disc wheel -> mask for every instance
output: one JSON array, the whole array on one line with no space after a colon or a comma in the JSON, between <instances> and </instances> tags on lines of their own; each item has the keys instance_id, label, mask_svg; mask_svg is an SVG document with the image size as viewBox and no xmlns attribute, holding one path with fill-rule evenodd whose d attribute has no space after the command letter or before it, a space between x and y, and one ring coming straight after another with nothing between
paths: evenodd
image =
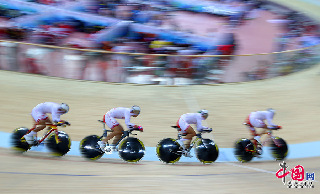
<instances>
[{"instance_id":1,"label":"disc wheel","mask_svg":"<svg viewBox=\"0 0 320 194\"><path fill-rule=\"evenodd\" d=\"M273 157L277 160L282 160L287 156L288 152L288 148L287 143L283 139L279 137L275 137L271 142L271 152Z\"/></svg>"},{"instance_id":2,"label":"disc wheel","mask_svg":"<svg viewBox=\"0 0 320 194\"><path fill-rule=\"evenodd\" d=\"M156 148L156 152L159 159L164 162L167 163L174 163L180 160L182 153L182 149L179 144L175 139L169 138L165 138L159 142Z\"/></svg>"},{"instance_id":3,"label":"disc wheel","mask_svg":"<svg viewBox=\"0 0 320 194\"><path fill-rule=\"evenodd\" d=\"M21 127L14 130L11 136L11 144L12 148L18 152L24 152L30 149L31 147L31 145L29 145L23 136L27 133L29 129L24 127Z\"/></svg>"},{"instance_id":4,"label":"disc wheel","mask_svg":"<svg viewBox=\"0 0 320 194\"><path fill-rule=\"evenodd\" d=\"M80 141L80 145L79 147L81 155L86 158L92 160L97 160L101 158L103 156L104 152L100 150L100 148L97 142L100 140L100 137L96 135L91 135L84 138Z\"/></svg>"},{"instance_id":5,"label":"disc wheel","mask_svg":"<svg viewBox=\"0 0 320 194\"><path fill-rule=\"evenodd\" d=\"M145 153L145 148L143 142L138 139L139 138L128 137L121 141L120 143L118 152L120 157L121 158L125 161L130 162L137 162L141 160Z\"/></svg>"},{"instance_id":6,"label":"disc wheel","mask_svg":"<svg viewBox=\"0 0 320 194\"><path fill-rule=\"evenodd\" d=\"M219 153L219 149L218 147L212 140L208 139L201 139L203 140L199 140L196 144L195 152L197 157L199 161L205 164L213 163L218 157Z\"/></svg>"},{"instance_id":7,"label":"disc wheel","mask_svg":"<svg viewBox=\"0 0 320 194\"><path fill-rule=\"evenodd\" d=\"M62 131L58 131L58 139L61 141L57 142L55 133L54 132L50 134L50 135L46 141L46 145L48 149L52 152L53 155L58 156L62 156L66 154L70 149L71 145L71 141L67 133L66 133Z\"/></svg>"},{"instance_id":8,"label":"disc wheel","mask_svg":"<svg viewBox=\"0 0 320 194\"><path fill-rule=\"evenodd\" d=\"M242 162L244 162L242 163L251 161L254 156L254 154L256 150L254 144L248 139L243 138L236 141L235 146L235 148L234 153L238 161Z\"/></svg>"}]
</instances>

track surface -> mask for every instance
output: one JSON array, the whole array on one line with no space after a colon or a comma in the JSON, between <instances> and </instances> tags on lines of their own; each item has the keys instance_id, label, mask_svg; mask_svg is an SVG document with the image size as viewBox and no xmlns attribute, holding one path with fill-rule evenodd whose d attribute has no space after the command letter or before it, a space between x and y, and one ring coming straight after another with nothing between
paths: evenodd
<instances>
[{"instance_id":1,"label":"track surface","mask_svg":"<svg viewBox=\"0 0 320 194\"><path fill-rule=\"evenodd\" d=\"M1 110L2 114L0 125L2 131L11 132L15 127L31 125L31 119L28 114L34 105L43 101L68 102L72 109L63 118L71 122L72 126L64 129L73 140L77 141L90 134L101 134L101 126L96 120L101 118L108 109L118 106L130 106L138 103L143 109L141 116L132 121L144 125L145 132L137 135L147 146L154 147L161 138L168 137L176 137L176 132L168 127L174 123L180 114L204 107L210 110L211 114L207 121L208 125L214 127L214 138L219 147L232 147L235 140L240 137L248 137L248 132L241 124L245 116L252 110L268 107L274 107L279 111L274 121L285 127L276 134L287 140L289 144L311 141L319 141L318 121L320 96L317 84L320 80L320 65L309 70L288 76L265 81L216 86L160 87L156 86L114 85L110 84L58 79L3 71L0 72ZM6 149L0 149L0 188L3 193L16 193L20 192L35 193L86 193L90 192L103 193L191 193L195 192L234 193L239 192L243 193L296 192L318 192L319 184L315 182L315 189L287 189L280 179L276 178L275 174L280 167L278 161L254 162L246 164L234 163L216 163L209 165L204 165L197 163L180 162L174 165L167 165L160 162L142 161L136 164L128 164L118 159L109 159L103 158L96 162L90 162L80 157L67 156L60 158L54 158L44 153L36 153L30 152L23 155L15 155ZM319 164L320 158L286 160L289 169L299 164L304 166L306 172L315 172L317 181L320 173Z\"/></svg>"},{"instance_id":2,"label":"track surface","mask_svg":"<svg viewBox=\"0 0 320 194\"><path fill-rule=\"evenodd\" d=\"M152 162L142 161L135 164L125 163L116 159L104 159L94 162L90 162L78 157L72 157L68 156L61 158L54 158L45 154L33 153L27 153L23 155L15 155L11 152L7 150L1 149L0 186L2 193L17 193L21 192L32 193L127 193L203 193L207 192L212 193L282 193L303 192L314 193L319 192L319 187L318 182L314 183L315 189L289 189L284 186L281 179L279 179L274 175L279 169L279 162L260 162L243 164L237 163L216 163L209 165L204 165L197 163L179 163L172 165L167 165L160 162ZM320 158L311 158L313 159L290 160L286 161L290 169L299 164L303 166L306 172L314 172L319 174L320 170L318 165Z\"/></svg>"},{"instance_id":3,"label":"track surface","mask_svg":"<svg viewBox=\"0 0 320 194\"><path fill-rule=\"evenodd\" d=\"M284 77L263 81L214 86L196 86L174 87L126 85L60 79L2 71L0 71L0 130L6 132L10 132L16 127L24 126L31 127L31 121L30 111L37 104L45 101L66 102L71 106L70 113L61 117L71 122L72 126L64 129L74 141L80 141L84 136L101 133L101 126L96 120L101 119L104 113L114 107L121 106L128 107L134 104L140 105L142 109L142 115L132 121L143 126L146 132L137 135L147 146L154 147L161 138L176 136L176 132L168 126L174 125L181 114L203 108L207 109L211 112L206 124L214 128L213 134L216 142L220 147L232 147L235 140L240 137L248 137L248 131L241 125L247 114L254 110L258 110L272 107L278 110L274 123L284 126L282 130L275 133L284 138L289 144L314 141L319 141L320 132L318 128L320 109L320 65L311 69ZM204 165L197 163L180 162L174 165L167 165L160 162L142 161L136 164L129 164L117 159L108 159L104 158L95 162L87 161L80 157L67 156L60 158L55 158L43 153L30 152L22 155L16 155L11 150L0 148L0 185L1 193L86 193L90 192L99 193L204 193L279 193L306 192L319 193L320 186L318 182L314 183L315 189L287 189L280 179L276 178L275 174L280 167L278 161L260 162L254 162L246 164L234 163L216 163L209 165ZM315 173L316 182L320 174L319 162L320 157L285 161L290 169L297 165L303 165L306 172ZM319 12L312 12L313 16L320 18ZM295 5L297 1L289 1Z\"/></svg>"}]
</instances>

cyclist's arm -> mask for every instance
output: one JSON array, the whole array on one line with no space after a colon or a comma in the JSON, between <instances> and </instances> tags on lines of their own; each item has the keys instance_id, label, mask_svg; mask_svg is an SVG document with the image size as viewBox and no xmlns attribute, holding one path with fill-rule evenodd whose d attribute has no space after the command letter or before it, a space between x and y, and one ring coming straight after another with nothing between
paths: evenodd
<instances>
[{"instance_id":1,"label":"cyclist's arm","mask_svg":"<svg viewBox=\"0 0 320 194\"><path fill-rule=\"evenodd\" d=\"M198 119L197 117L197 125L196 123L197 127L197 131L199 131L199 132L203 130L203 129L207 129L209 128L202 125L202 120L200 116Z\"/></svg>"},{"instance_id":2,"label":"cyclist's arm","mask_svg":"<svg viewBox=\"0 0 320 194\"><path fill-rule=\"evenodd\" d=\"M266 117L266 119L268 126L274 126L272 127L278 126L272 122L273 118L272 116L268 114Z\"/></svg>"},{"instance_id":3,"label":"cyclist's arm","mask_svg":"<svg viewBox=\"0 0 320 194\"><path fill-rule=\"evenodd\" d=\"M63 115L59 113L57 109L53 109L51 112L52 116L52 121L55 122L60 122L61 121L60 116Z\"/></svg>"},{"instance_id":4,"label":"cyclist's arm","mask_svg":"<svg viewBox=\"0 0 320 194\"><path fill-rule=\"evenodd\" d=\"M127 127L128 128L132 127L136 124L134 124L130 122L131 116L130 112L126 112L125 115L125 123Z\"/></svg>"}]
</instances>

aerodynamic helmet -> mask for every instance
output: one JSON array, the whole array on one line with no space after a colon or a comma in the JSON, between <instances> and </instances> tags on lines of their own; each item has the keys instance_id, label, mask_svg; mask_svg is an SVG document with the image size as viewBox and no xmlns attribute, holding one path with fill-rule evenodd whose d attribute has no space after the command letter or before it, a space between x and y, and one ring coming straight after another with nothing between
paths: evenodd
<instances>
[{"instance_id":1,"label":"aerodynamic helmet","mask_svg":"<svg viewBox=\"0 0 320 194\"><path fill-rule=\"evenodd\" d=\"M202 117L203 117L207 118L208 116L208 110L203 109L197 112L200 113Z\"/></svg>"},{"instance_id":2,"label":"aerodynamic helmet","mask_svg":"<svg viewBox=\"0 0 320 194\"><path fill-rule=\"evenodd\" d=\"M61 103L59 110L64 111L66 114L69 110L69 106L67 104L63 103Z\"/></svg>"},{"instance_id":3,"label":"aerodynamic helmet","mask_svg":"<svg viewBox=\"0 0 320 194\"><path fill-rule=\"evenodd\" d=\"M139 115L141 110L139 106L135 105L133 107L132 105L130 112L136 114L134 115Z\"/></svg>"},{"instance_id":4,"label":"aerodynamic helmet","mask_svg":"<svg viewBox=\"0 0 320 194\"><path fill-rule=\"evenodd\" d=\"M270 108L269 108L266 110L270 112L274 115L276 112L274 109Z\"/></svg>"}]
</instances>

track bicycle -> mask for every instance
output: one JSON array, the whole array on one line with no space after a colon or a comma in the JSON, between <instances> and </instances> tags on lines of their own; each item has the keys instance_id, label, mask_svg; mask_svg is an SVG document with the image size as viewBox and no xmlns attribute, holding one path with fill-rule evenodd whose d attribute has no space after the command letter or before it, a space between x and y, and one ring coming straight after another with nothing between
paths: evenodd
<instances>
[{"instance_id":1,"label":"track bicycle","mask_svg":"<svg viewBox=\"0 0 320 194\"><path fill-rule=\"evenodd\" d=\"M96 160L101 158L105 153L110 154L117 151L121 159L128 162L137 162L141 160L145 153L145 147L142 141L134 137L130 137L130 135L138 135L131 132L138 131L143 132L143 128L140 126L136 128L130 128L124 131L120 139L116 144L114 149L109 149L105 152L100 149L98 143L102 138L107 136L108 132L112 132L112 130L107 130L105 127L105 123L101 120L97 120L103 124L103 133L101 136L95 135L90 135L86 137L81 140L79 148L82 155L84 157L91 160Z\"/></svg>"},{"instance_id":2,"label":"track bicycle","mask_svg":"<svg viewBox=\"0 0 320 194\"><path fill-rule=\"evenodd\" d=\"M11 136L11 144L14 150L18 151L19 152L25 152L29 150L32 146L38 146L44 143L47 147L52 153L53 155L58 156L62 156L66 154L70 149L71 145L71 140L68 134L63 131L58 131L58 127L65 127L70 125L70 123L66 121L62 121L64 122L60 122L52 124L46 124L47 128L47 132L43 135L43 137L38 140L35 140L33 144L29 144L26 140L24 136L32 130L25 127L21 127L14 130Z\"/></svg>"},{"instance_id":3,"label":"track bicycle","mask_svg":"<svg viewBox=\"0 0 320 194\"><path fill-rule=\"evenodd\" d=\"M213 130L201 130L203 131L196 133L196 138L191 142L190 146L186 151L190 153L192 148L194 147L195 149L195 154L198 160L203 163L206 164L213 163L218 157L219 153L219 149L217 145L218 144L215 144L213 140L204 138L202 137L202 133L209 133ZM178 133L178 135L177 139L169 138L162 139L158 144L156 148L156 152L159 159L164 162L167 163L174 163L178 162L183 154L183 149L182 145L179 144L177 140L182 139L182 134L178 132L182 129L176 126L170 126L173 128L177 129Z\"/></svg>"},{"instance_id":4,"label":"track bicycle","mask_svg":"<svg viewBox=\"0 0 320 194\"><path fill-rule=\"evenodd\" d=\"M267 135L265 139L261 142L258 142L256 147L252 141L252 140L245 138L240 138L240 139L236 141L235 146L234 153L238 161L243 162L247 162L251 161L254 157L258 157L262 154L257 152L259 148L261 152L262 150L263 152L263 147L268 146L270 146L271 150L272 157L276 160L282 160L287 156L288 152L288 148L287 144L285 140L272 134L274 130L276 130L281 129L280 125L279 127L271 127L264 131L261 135ZM246 123L243 124L247 125Z\"/></svg>"}]
</instances>

